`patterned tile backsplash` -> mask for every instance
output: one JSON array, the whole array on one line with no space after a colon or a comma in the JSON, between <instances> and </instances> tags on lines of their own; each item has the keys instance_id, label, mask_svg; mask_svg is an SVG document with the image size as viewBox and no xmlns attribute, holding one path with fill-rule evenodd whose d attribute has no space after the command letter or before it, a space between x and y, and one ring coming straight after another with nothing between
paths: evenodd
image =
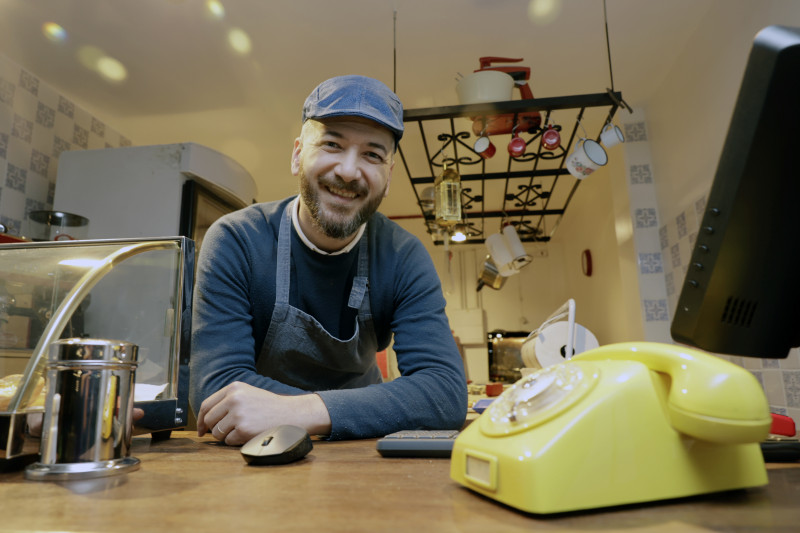
<instances>
[{"instance_id":1,"label":"patterned tile backsplash","mask_svg":"<svg viewBox=\"0 0 800 533\"><path fill-rule=\"evenodd\" d=\"M131 141L44 83L34 74L17 65L0 54L0 222L14 234L25 234L27 217L30 211L52 209L59 154L67 150L90 149L132 145Z\"/></svg>"},{"instance_id":2,"label":"patterned tile backsplash","mask_svg":"<svg viewBox=\"0 0 800 533\"><path fill-rule=\"evenodd\" d=\"M657 175L652 165L646 125L643 114L638 110L631 114L625 114L619 119L625 136L624 150L627 186L630 200L631 217L638 272L639 289L641 299L640 303L646 341L669 342L669 311L666 293L663 250L660 245L659 220L656 195L655 182Z\"/></svg>"}]
</instances>

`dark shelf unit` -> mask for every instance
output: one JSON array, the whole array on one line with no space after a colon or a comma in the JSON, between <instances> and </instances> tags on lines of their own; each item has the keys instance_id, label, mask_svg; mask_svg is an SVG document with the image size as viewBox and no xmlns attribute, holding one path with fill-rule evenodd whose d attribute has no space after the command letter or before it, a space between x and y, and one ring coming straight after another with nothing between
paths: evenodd
<instances>
[{"instance_id":1,"label":"dark shelf unit","mask_svg":"<svg viewBox=\"0 0 800 533\"><path fill-rule=\"evenodd\" d=\"M412 187L428 232L436 245L441 245L448 236L439 232L432 210L423 203L423 191L434 184L444 165L454 166L461 176L463 221L468 233L465 243L483 243L487 236L499 230L502 224L513 223L522 242L548 242L581 182L569 174L564 164L576 140L582 136L598 140L603 126L611 121L620 107L628 108L620 92L609 90L603 93L414 109L404 111L406 127L403 143L421 143L427 161L424 169L414 175L401 142L399 153ZM477 136L472 129L472 119L514 113L514 124L520 113L540 112L541 125L517 134L526 140L526 152L517 158L507 154L504 143L511 139L512 134L494 135L490 137L498 150L492 159L483 159L472 147ZM539 139L547 124L552 124L561 134L561 146L552 151L543 150ZM601 124L595 137L589 135L582 123L589 112L605 114L605 118L594 116L591 122ZM502 193L497 185L502 183ZM416 128L408 127L415 122Z\"/></svg>"}]
</instances>

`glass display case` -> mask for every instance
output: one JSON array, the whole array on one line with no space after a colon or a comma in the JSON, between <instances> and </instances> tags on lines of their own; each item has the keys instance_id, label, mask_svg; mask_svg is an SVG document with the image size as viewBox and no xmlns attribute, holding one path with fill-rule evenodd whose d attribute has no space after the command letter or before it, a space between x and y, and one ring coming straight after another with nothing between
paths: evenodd
<instances>
[{"instance_id":1,"label":"glass display case","mask_svg":"<svg viewBox=\"0 0 800 533\"><path fill-rule=\"evenodd\" d=\"M135 375L135 406L144 409L144 417L135 423L137 433L152 433L154 438L168 438L171 430L186 427L188 415L188 371L195 244L185 236L171 238L37 242L0 245L0 462L18 461L39 453L38 429L44 409L44 372L49 344L61 338L85 337L129 342L139 346L139 363Z\"/></svg>"}]
</instances>

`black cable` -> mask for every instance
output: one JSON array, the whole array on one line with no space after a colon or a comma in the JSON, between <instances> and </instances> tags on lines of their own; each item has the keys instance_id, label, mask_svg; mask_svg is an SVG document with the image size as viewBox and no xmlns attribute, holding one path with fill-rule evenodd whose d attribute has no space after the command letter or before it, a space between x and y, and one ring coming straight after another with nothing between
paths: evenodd
<instances>
[{"instance_id":1,"label":"black cable","mask_svg":"<svg viewBox=\"0 0 800 533\"><path fill-rule=\"evenodd\" d=\"M395 9L393 12L393 91L396 93L397 64L396 55L396 21L397 13Z\"/></svg>"},{"instance_id":2,"label":"black cable","mask_svg":"<svg viewBox=\"0 0 800 533\"><path fill-rule=\"evenodd\" d=\"M614 90L614 86L613 73L611 59L610 44L609 39L608 22L606 6L606 0L603 0L605 31L607 50L609 69L611 88L612 92Z\"/></svg>"}]
</instances>

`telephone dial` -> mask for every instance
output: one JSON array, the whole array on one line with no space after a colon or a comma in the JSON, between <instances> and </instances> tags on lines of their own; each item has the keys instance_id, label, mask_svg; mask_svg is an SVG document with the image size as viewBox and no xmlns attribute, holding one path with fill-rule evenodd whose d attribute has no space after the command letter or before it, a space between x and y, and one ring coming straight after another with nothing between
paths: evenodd
<instances>
[{"instance_id":1,"label":"telephone dial","mask_svg":"<svg viewBox=\"0 0 800 533\"><path fill-rule=\"evenodd\" d=\"M542 369L519 380L502 394L456 438L451 457L451 478L469 489L529 513L554 513L675 498L767 484L767 475L759 443L767 437L772 421L767 400L758 380L745 369L706 352L682 346L649 342L609 344L577 355L567 361Z\"/></svg>"}]
</instances>

